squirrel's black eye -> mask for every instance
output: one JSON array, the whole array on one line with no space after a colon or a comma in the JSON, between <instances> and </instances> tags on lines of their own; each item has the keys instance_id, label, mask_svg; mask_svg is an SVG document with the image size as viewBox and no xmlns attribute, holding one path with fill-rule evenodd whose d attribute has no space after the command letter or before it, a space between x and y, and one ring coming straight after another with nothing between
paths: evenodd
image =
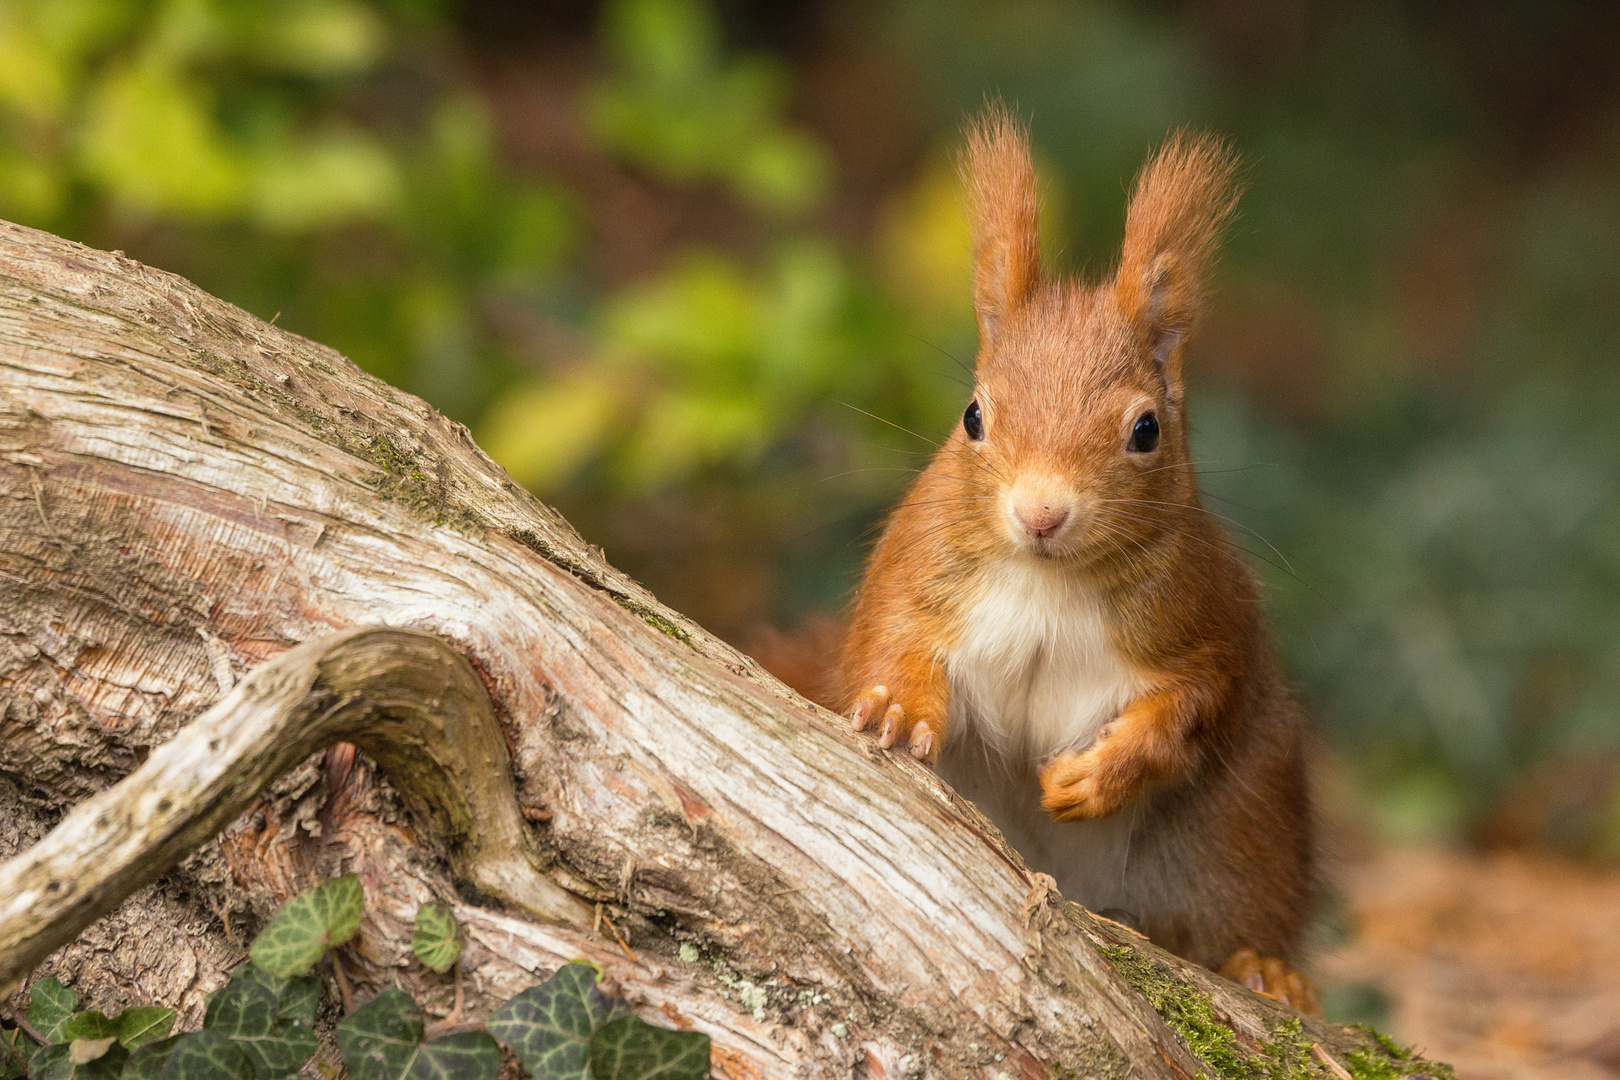
<instances>
[{"instance_id":1,"label":"squirrel's black eye","mask_svg":"<svg viewBox=\"0 0 1620 1080\"><path fill-rule=\"evenodd\" d=\"M981 407L975 399L966 409L963 416L963 425L966 433L971 440L978 441L983 439L984 435L983 421Z\"/></svg>"},{"instance_id":2,"label":"squirrel's black eye","mask_svg":"<svg viewBox=\"0 0 1620 1080\"><path fill-rule=\"evenodd\" d=\"M1147 453L1153 451L1159 443L1160 432L1159 425L1154 412L1148 410L1138 418L1133 427L1127 450L1137 453Z\"/></svg>"}]
</instances>

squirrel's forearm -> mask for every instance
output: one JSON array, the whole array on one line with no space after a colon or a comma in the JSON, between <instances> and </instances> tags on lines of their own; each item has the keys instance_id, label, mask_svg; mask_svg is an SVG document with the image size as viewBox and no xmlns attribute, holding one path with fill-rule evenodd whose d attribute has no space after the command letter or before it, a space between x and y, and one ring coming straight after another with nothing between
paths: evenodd
<instances>
[{"instance_id":1,"label":"squirrel's forearm","mask_svg":"<svg viewBox=\"0 0 1620 1080\"><path fill-rule=\"evenodd\" d=\"M1105 734L1096 744L1101 772L1114 774L1118 781L1132 787L1183 779L1192 774L1201 763L1204 740L1199 735L1214 726L1230 702L1234 685L1233 677L1225 671L1198 664L1205 670L1171 679L1161 688L1134 700L1105 729Z\"/></svg>"}]
</instances>

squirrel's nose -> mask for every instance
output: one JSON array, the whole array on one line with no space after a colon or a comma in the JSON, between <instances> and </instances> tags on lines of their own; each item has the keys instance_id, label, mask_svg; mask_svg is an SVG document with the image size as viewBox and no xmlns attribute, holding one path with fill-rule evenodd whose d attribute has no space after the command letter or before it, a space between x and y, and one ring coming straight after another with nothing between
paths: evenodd
<instances>
[{"instance_id":1,"label":"squirrel's nose","mask_svg":"<svg viewBox=\"0 0 1620 1080\"><path fill-rule=\"evenodd\" d=\"M1069 507L1048 502L1017 506L1014 513L1027 532L1036 537L1044 537L1052 534L1062 526L1069 516Z\"/></svg>"}]
</instances>

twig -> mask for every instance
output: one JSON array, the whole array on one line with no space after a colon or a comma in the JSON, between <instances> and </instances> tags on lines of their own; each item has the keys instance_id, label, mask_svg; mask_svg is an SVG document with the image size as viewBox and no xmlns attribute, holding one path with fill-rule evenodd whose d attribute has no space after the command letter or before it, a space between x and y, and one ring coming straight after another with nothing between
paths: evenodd
<instances>
[{"instance_id":1,"label":"twig","mask_svg":"<svg viewBox=\"0 0 1620 1080\"><path fill-rule=\"evenodd\" d=\"M639 964L639 959L629 947L612 921L605 911L601 911L601 918L606 924L621 947L632 962Z\"/></svg>"},{"instance_id":2,"label":"twig","mask_svg":"<svg viewBox=\"0 0 1620 1080\"><path fill-rule=\"evenodd\" d=\"M470 1021L464 1022L460 1020L464 1002L464 994L462 972L458 960L454 966L455 992L454 1004L450 1013L443 1019L427 1025L424 1029L424 1039L429 1040L447 1034L465 1031L483 1030L486 1024L482 1021Z\"/></svg>"},{"instance_id":3,"label":"twig","mask_svg":"<svg viewBox=\"0 0 1620 1080\"><path fill-rule=\"evenodd\" d=\"M1318 1043L1312 1043L1312 1049L1314 1054L1321 1063L1329 1070L1336 1080L1353 1080L1352 1074L1339 1063Z\"/></svg>"},{"instance_id":4,"label":"twig","mask_svg":"<svg viewBox=\"0 0 1620 1080\"><path fill-rule=\"evenodd\" d=\"M13 1018L18 1029L42 1047L48 1045L48 1041L19 1014L15 1014Z\"/></svg>"},{"instance_id":5,"label":"twig","mask_svg":"<svg viewBox=\"0 0 1620 1080\"><path fill-rule=\"evenodd\" d=\"M342 965L336 951L332 951L330 956L343 1003L345 1014L352 1013L355 1007L352 991Z\"/></svg>"}]
</instances>

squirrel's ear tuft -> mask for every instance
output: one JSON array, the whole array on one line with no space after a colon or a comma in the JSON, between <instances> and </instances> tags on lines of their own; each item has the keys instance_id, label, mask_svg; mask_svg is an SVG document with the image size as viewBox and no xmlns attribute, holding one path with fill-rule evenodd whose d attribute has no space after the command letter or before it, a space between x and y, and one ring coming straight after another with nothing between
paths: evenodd
<instances>
[{"instance_id":1,"label":"squirrel's ear tuft","mask_svg":"<svg viewBox=\"0 0 1620 1080\"><path fill-rule=\"evenodd\" d=\"M1240 190L1237 157L1225 141L1215 136L1176 132L1138 177L1128 211L1121 265L1113 288L1121 310L1140 328L1159 367L1172 387L1181 385L1181 348L1201 308L1206 271L1224 228L1233 215Z\"/></svg>"},{"instance_id":2,"label":"squirrel's ear tuft","mask_svg":"<svg viewBox=\"0 0 1620 1080\"><path fill-rule=\"evenodd\" d=\"M973 296L982 344L991 343L1008 317L1025 305L1038 287L1041 275L1038 245L1038 207L1034 169L1026 126L1004 106L993 102L968 127L962 171L972 207L974 262Z\"/></svg>"}]
</instances>

